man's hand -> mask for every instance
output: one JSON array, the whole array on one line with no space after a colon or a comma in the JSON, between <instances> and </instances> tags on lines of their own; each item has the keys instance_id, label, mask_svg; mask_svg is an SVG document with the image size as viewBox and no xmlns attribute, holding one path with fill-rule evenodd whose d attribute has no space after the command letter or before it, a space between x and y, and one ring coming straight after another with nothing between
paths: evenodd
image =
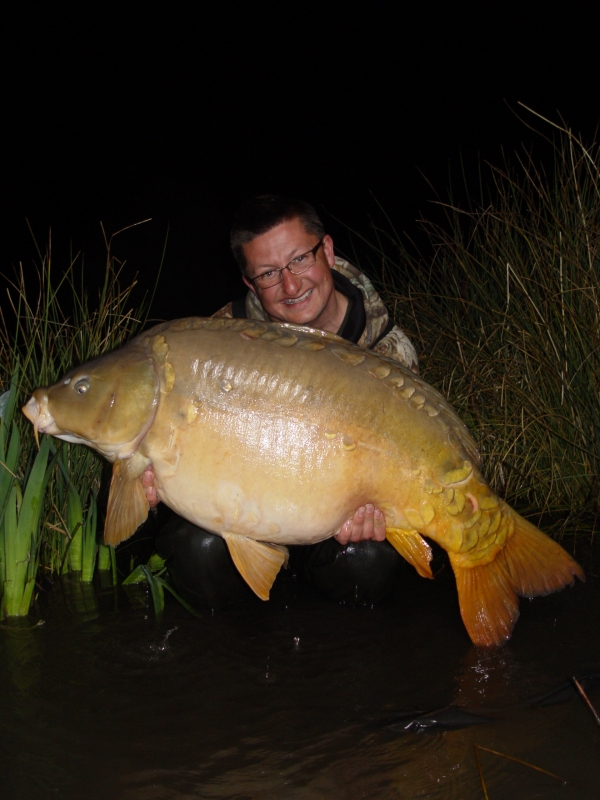
<instances>
[{"instance_id":1,"label":"man's hand","mask_svg":"<svg viewBox=\"0 0 600 800\"><path fill-rule=\"evenodd\" d=\"M145 491L147 500L150 508L154 508L159 504L160 500L154 484L154 471L151 464L144 472L142 476L142 486Z\"/></svg>"},{"instance_id":2,"label":"man's hand","mask_svg":"<svg viewBox=\"0 0 600 800\"><path fill-rule=\"evenodd\" d=\"M339 531L333 538L344 546L350 542L356 542L370 540L379 541L383 541L386 536L385 514L371 504L367 504L358 508L353 517L346 521L341 527Z\"/></svg>"}]
</instances>

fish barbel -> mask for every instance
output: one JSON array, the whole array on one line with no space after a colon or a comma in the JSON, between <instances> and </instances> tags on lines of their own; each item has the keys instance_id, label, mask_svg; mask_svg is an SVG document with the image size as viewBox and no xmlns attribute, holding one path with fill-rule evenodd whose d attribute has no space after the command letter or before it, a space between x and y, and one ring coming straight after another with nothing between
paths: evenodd
<instances>
[{"instance_id":1,"label":"fish barbel","mask_svg":"<svg viewBox=\"0 0 600 800\"><path fill-rule=\"evenodd\" d=\"M580 567L559 545L521 517L491 491L480 471L477 444L452 408L436 390L396 362L353 345L334 335L295 326L240 319L188 318L158 325L111 353L72 370L53 387L37 389L23 410L38 432L91 446L114 464L105 527L105 541L113 546L132 535L149 514L141 478L145 468L152 465L160 499L184 518L223 537L241 574L260 597L268 600L270 587L287 556L286 544L312 544L332 536L357 507L371 501L385 513L387 540L425 577L431 578L429 537L447 551L455 574L462 618L475 645L498 645L509 638L518 615L518 597L547 594L585 577Z\"/></svg>"}]
</instances>

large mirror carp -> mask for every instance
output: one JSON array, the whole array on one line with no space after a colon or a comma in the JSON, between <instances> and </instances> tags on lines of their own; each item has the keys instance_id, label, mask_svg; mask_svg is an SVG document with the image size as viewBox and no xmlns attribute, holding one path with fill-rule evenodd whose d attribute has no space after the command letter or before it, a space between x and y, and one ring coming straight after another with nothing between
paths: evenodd
<instances>
[{"instance_id":1,"label":"large mirror carp","mask_svg":"<svg viewBox=\"0 0 600 800\"><path fill-rule=\"evenodd\" d=\"M132 535L149 514L141 475L152 464L160 500L186 519L223 537L240 572L259 597L265 599L287 555L286 544L311 544L330 537L358 506L371 501L385 512L387 539L421 576L431 578L429 537L447 551L455 574L462 618L473 643L483 646L498 645L509 638L518 616L518 596L532 597L556 591L584 576L582 569L559 545L521 517L493 493L482 476L476 443L452 408L437 391L396 362L353 345L334 335L299 327L248 320L189 318L160 324L137 337L120 349L74 369L53 387L37 389L23 410L38 432L92 447L114 464L105 528L105 541L113 546Z\"/></svg>"}]
</instances>

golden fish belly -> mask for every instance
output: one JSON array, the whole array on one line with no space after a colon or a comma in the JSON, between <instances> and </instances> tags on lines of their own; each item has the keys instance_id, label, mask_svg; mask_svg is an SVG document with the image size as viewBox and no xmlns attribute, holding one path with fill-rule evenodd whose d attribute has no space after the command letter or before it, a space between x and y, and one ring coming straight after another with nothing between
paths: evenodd
<instances>
[{"instance_id":1,"label":"golden fish belly","mask_svg":"<svg viewBox=\"0 0 600 800\"><path fill-rule=\"evenodd\" d=\"M357 437L350 446L348 435L326 436L321 427L295 420L277 419L266 425L250 420L223 420L224 414L213 414L209 424L173 431L169 439L169 449L160 456L156 448L147 451L154 464L156 485L161 498L178 513L198 525L216 533L236 533L263 541L281 544L309 544L329 537L360 504L373 501L388 508L388 518L394 518L390 494L377 476L382 464L391 460Z\"/></svg>"},{"instance_id":2,"label":"golden fish belly","mask_svg":"<svg viewBox=\"0 0 600 800\"><path fill-rule=\"evenodd\" d=\"M192 522L217 533L236 533L267 542L308 544L328 537L364 502L374 502L385 511L388 524L410 527L402 512L415 488L415 471L425 476L426 461L431 459L431 418L395 398L392 387L363 370L353 369L328 351L298 353L291 364L287 353L280 354L268 343L241 343L232 349L220 338L210 350L211 357L190 368L187 348L171 348L169 356L175 378L173 388L161 398L159 412L141 448L154 464L157 489L165 503Z\"/></svg>"}]
</instances>

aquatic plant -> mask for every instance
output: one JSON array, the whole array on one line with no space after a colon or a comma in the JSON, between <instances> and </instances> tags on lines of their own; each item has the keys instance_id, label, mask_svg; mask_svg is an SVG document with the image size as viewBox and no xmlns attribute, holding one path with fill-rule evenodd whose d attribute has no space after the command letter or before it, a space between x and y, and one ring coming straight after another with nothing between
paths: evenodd
<instances>
[{"instance_id":1,"label":"aquatic plant","mask_svg":"<svg viewBox=\"0 0 600 800\"><path fill-rule=\"evenodd\" d=\"M38 453L30 423L17 411L36 386L53 384L70 368L121 344L138 328L148 308L144 300L136 310L132 306L135 279L124 288L119 281L123 265L111 253L112 239L106 241L107 255L103 281L95 301L91 301L86 287L83 257L75 257L63 272L53 269L50 245L32 276L21 264L7 286L8 310L0 313L0 392L3 402L3 412L0 417L0 576L4 592L2 612L12 617L27 614L38 567L58 575L65 569L76 572L82 581L91 581L97 560L101 568L108 569L111 565L110 549L97 542L98 504L102 466L101 459L88 448L42 436Z\"/></svg>"},{"instance_id":2,"label":"aquatic plant","mask_svg":"<svg viewBox=\"0 0 600 800\"><path fill-rule=\"evenodd\" d=\"M21 475L17 473L21 449L21 433L13 418L19 369L15 369L9 389L0 396L0 582L3 610L7 616L20 616L28 613L36 577L39 546L39 533L42 498L51 470L48 464L49 442L45 437L37 454L30 453L27 465Z\"/></svg>"},{"instance_id":3,"label":"aquatic plant","mask_svg":"<svg viewBox=\"0 0 600 800\"><path fill-rule=\"evenodd\" d=\"M167 589L182 606L194 616L201 618L201 616L176 590L168 576L165 559L155 552L146 564L138 564L122 582L122 587L136 587L142 584L147 584L156 618L160 617L164 609L164 589Z\"/></svg>"},{"instance_id":4,"label":"aquatic plant","mask_svg":"<svg viewBox=\"0 0 600 800\"><path fill-rule=\"evenodd\" d=\"M551 128L552 137L543 137L553 156L549 168L531 151L520 152L501 167L488 165L488 186L460 203L452 198L438 204L443 213L442 222L420 221L429 243L421 250L395 230L389 219L375 227L376 235L370 244L381 266L381 280L387 301L396 309L397 320L418 345L423 377L447 395L480 441L487 475L494 489L523 510L579 515L599 510L600 468L600 152L598 143L588 147L566 126L535 116Z\"/></svg>"}]
</instances>

